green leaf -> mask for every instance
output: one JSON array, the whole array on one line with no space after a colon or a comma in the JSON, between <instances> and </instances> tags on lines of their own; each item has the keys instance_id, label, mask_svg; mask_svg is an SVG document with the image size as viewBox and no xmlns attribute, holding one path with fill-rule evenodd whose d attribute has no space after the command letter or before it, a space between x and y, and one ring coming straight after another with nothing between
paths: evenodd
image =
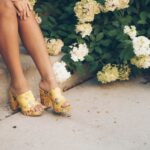
<instances>
[{"instance_id":1,"label":"green leaf","mask_svg":"<svg viewBox=\"0 0 150 150\"><path fill-rule=\"evenodd\" d=\"M111 54L107 52L108 53L104 53L101 58L104 59L109 59L113 56Z\"/></svg>"},{"instance_id":2,"label":"green leaf","mask_svg":"<svg viewBox=\"0 0 150 150\"><path fill-rule=\"evenodd\" d=\"M145 21L147 17L147 13L143 11L143 12L140 13L140 16L141 20Z\"/></svg>"},{"instance_id":3,"label":"green leaf","mask_svg":"<svg viewBox=\"0 0 150 150\"><path fill-rule=\"evenodd\" d=\"M114 21L112 22L113 26L117 27L121 26L120 25L118 21Z\"/></svg>"},{"instance_id":4,"label":"green leaf","mask_svg":"<svg viewBox=\"0 0 150 150\"><path fill-rule=\"evenodd\" d=\"M95 41L95 36L91 34L90 36L90 40L93 41Z\"/></svg>"},{"instance_id":5,"label":"green leaf","mask_svg":"<svg viewBox=\"0 0 150 150\"><path fill-rule=\"evenodd\" d=\"M116 36L118 34L118 30L115 29L110 31L106 34L109 35L111 37Z\"/></svg>"},{"instance_id":6,"label":"green leaf","mask_svg":"<svg viewBox=\"0 0 150 150\"><path fill-rule=\"evenodd\" d=\"M90 73L93 73L97 71L99 66L99 63L95 61L93 62L88 63L88 69Z\"/></svg>"},{"instance_id":7,"label":"green leaf","mask_svg":"<svg viewBox=\"0 0 150 150\"><path fill-rule=\"evenodd\" d=\"M110 45L111 41L112 40L107 39L106 40L102 40L100 43L100 45L105 46L103 47L108 47Z\"/></svg>"},{"instance_id":8,"label":"green leaf","mask_svg":"<svg viewBox=\"0 0 150 150\"><path fill-rule=\"evenodd\" d=\"M119 56L121 60L126 61L132 60L131 59L134 55L133 50L127 49L125 49L121 51L120 56Z\"/></svg>"},{"instance_id":9,"label":"green leaf","mask_svg":"<svg viewBox=\"0 0 150 150\"><path fill-rule=\"evenodd\" d=\"M145 20L140 20L136 23L141 24L143 25L147 23L146 22Z\"/></svg>"},{"instance_id":10,"label":"green leaf","mask_svg":"<svg viewBox=\"0 0 150 150\"><path fill-rule=\"evenodd\" d=\"M96 37L96 42L100 41L102 38L103 40L104 34L102 31L101 33L97 34Z\"/></svg>"},{"instance_id":11,"label":"green leaf","mask_svg":"<svg viewBox=\"0 0 150 150\"><path fill-rule=\"evenodd\" d=\"M95 52L99 53L97 54L102 54L102 49L99 47L95 47Z\"/></svg>"},{"instance_id":12,"label":"green leaf","mask_svg":"<svg viewBox=\"0 0 150 150\"><path fill-rule=\"evenodd\" d=\"M80 74L84 75L85 71L84 73L84 67L82 63L80 62L76 62L75 64L77 72Z\"/></svg>"},{"instance_id":13,"label":"green leaf","mask_svg":"<svg viewBox=\"0 0 150 150\"><path fill-rule=\"evenodd\" d=\"M85 57L85 61L90 62L94 61L95 60L93 56L92 55L88 55Z\"/></svg>"}]
</instances>

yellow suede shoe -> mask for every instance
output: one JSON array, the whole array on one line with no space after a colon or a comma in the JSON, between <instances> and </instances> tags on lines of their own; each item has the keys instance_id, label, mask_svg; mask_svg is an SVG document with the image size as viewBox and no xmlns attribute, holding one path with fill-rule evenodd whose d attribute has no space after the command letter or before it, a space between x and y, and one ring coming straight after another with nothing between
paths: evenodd
<instances>
[{"instance_id":1,"label":"yellow suede shoe","mask_svg":"<svg viewBox=\"0 0 150 150\"><path fill-rule=\"evenodd\" d=\"M53 89L50 91L46 91L42 89L40 89L40 93L41 103L47 107L48 108L52 106L53 107L53 111L56 113L66 113L70 111L71 109L70 103L69 105L66 99L62 94L61 89L57 87L58 88Z\"/></svg>"},{"instance_id":2,"label":"yellow suede shoe","mask_svg":"<svg viewBox=\"0 0 150 150\"><path fill-rule=\"evenodd\" d=\"M14 96L11 91L9 91L10 103L11 109L14 111L18 110L20 108L23 114L27 116L38 116L42 115L42 114L44 110L43 106L39 102L35 100L35 98L32 93L31 91L28 91L24 93L17 96Z\"/></svg>"}]
</instances>

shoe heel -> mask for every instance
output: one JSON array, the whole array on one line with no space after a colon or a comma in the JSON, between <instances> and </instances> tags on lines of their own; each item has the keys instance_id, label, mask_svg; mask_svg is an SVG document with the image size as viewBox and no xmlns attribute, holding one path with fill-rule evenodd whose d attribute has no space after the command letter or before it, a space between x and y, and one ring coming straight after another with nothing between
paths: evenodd
<instances>
[{"instance_id":1,"label":"shoe heel","mask_svg":"<svg viewBox=\"0 0 150 150\"><path fill-rule=\"evenodd\" d=\"M19 105L16 99L13 95L12 92L9 91L9 98L10 106L13 111L17 111L19 109Z\"/></svg>"},{"instance_id":2,"label":"shoe heel","mask_svg":"<svg viewBox=\"0 0 150 150\"><path fill-rule=\"evenodd\" d=\"M41 89L40 90L40 94L41 104L45 106L46 110L47 109L52 107L52 102L49 97L48 95L49 93Z\"/></svg>"}]
</instances>

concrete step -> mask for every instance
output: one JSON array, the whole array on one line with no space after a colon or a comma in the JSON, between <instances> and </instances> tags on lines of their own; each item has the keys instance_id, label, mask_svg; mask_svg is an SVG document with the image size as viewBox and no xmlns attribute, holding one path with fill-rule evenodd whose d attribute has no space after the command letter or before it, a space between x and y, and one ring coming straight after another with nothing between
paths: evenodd
<instances>
[{"instance_id":1,"label":"concrete step","mask_svg":"<svg viewBox=\"0 0 150 150\"><path fill-rule=\"evenodd\" d=\"M8 104L8 98L7 93L9 85L10 80L10 76L6 67L4 63L3 62L2 58L0 56L0 119L1 119L8 116L12 113L9 109ZM38 88L38 84L40 80L40 77L38 72L30 56L25 53L23 47L21 48L23 52L22 54L21 52L21 62L23 69L25 75L32 89L34 94L39 97ZM62 84L60 84L60 86L64 91L71 88L72 87L89 79L92 75L88 73L88 70L85 76L81 75L80 75L77 73L73 74L72 77ZM49 57L52 63L54 63L61 60L62 55L58 55L60 56L51 56Z\"/></svg>"}]
</instances>

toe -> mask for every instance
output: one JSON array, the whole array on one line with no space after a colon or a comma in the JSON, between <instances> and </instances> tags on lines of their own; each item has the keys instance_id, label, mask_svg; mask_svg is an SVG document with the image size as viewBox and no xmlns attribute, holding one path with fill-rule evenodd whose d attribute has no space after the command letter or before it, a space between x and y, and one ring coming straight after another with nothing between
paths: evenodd
<instances>
[{"instance_id":1,"label":"toe","mask_svg":"<svg viewBox=\"0 0 150 150\"><path fill-rule=\"evenodd\" d=\"M69 102L64 102L64 105L63 103L62 108L65 108L70 106Z\"/></svg>"}]
</instances>

